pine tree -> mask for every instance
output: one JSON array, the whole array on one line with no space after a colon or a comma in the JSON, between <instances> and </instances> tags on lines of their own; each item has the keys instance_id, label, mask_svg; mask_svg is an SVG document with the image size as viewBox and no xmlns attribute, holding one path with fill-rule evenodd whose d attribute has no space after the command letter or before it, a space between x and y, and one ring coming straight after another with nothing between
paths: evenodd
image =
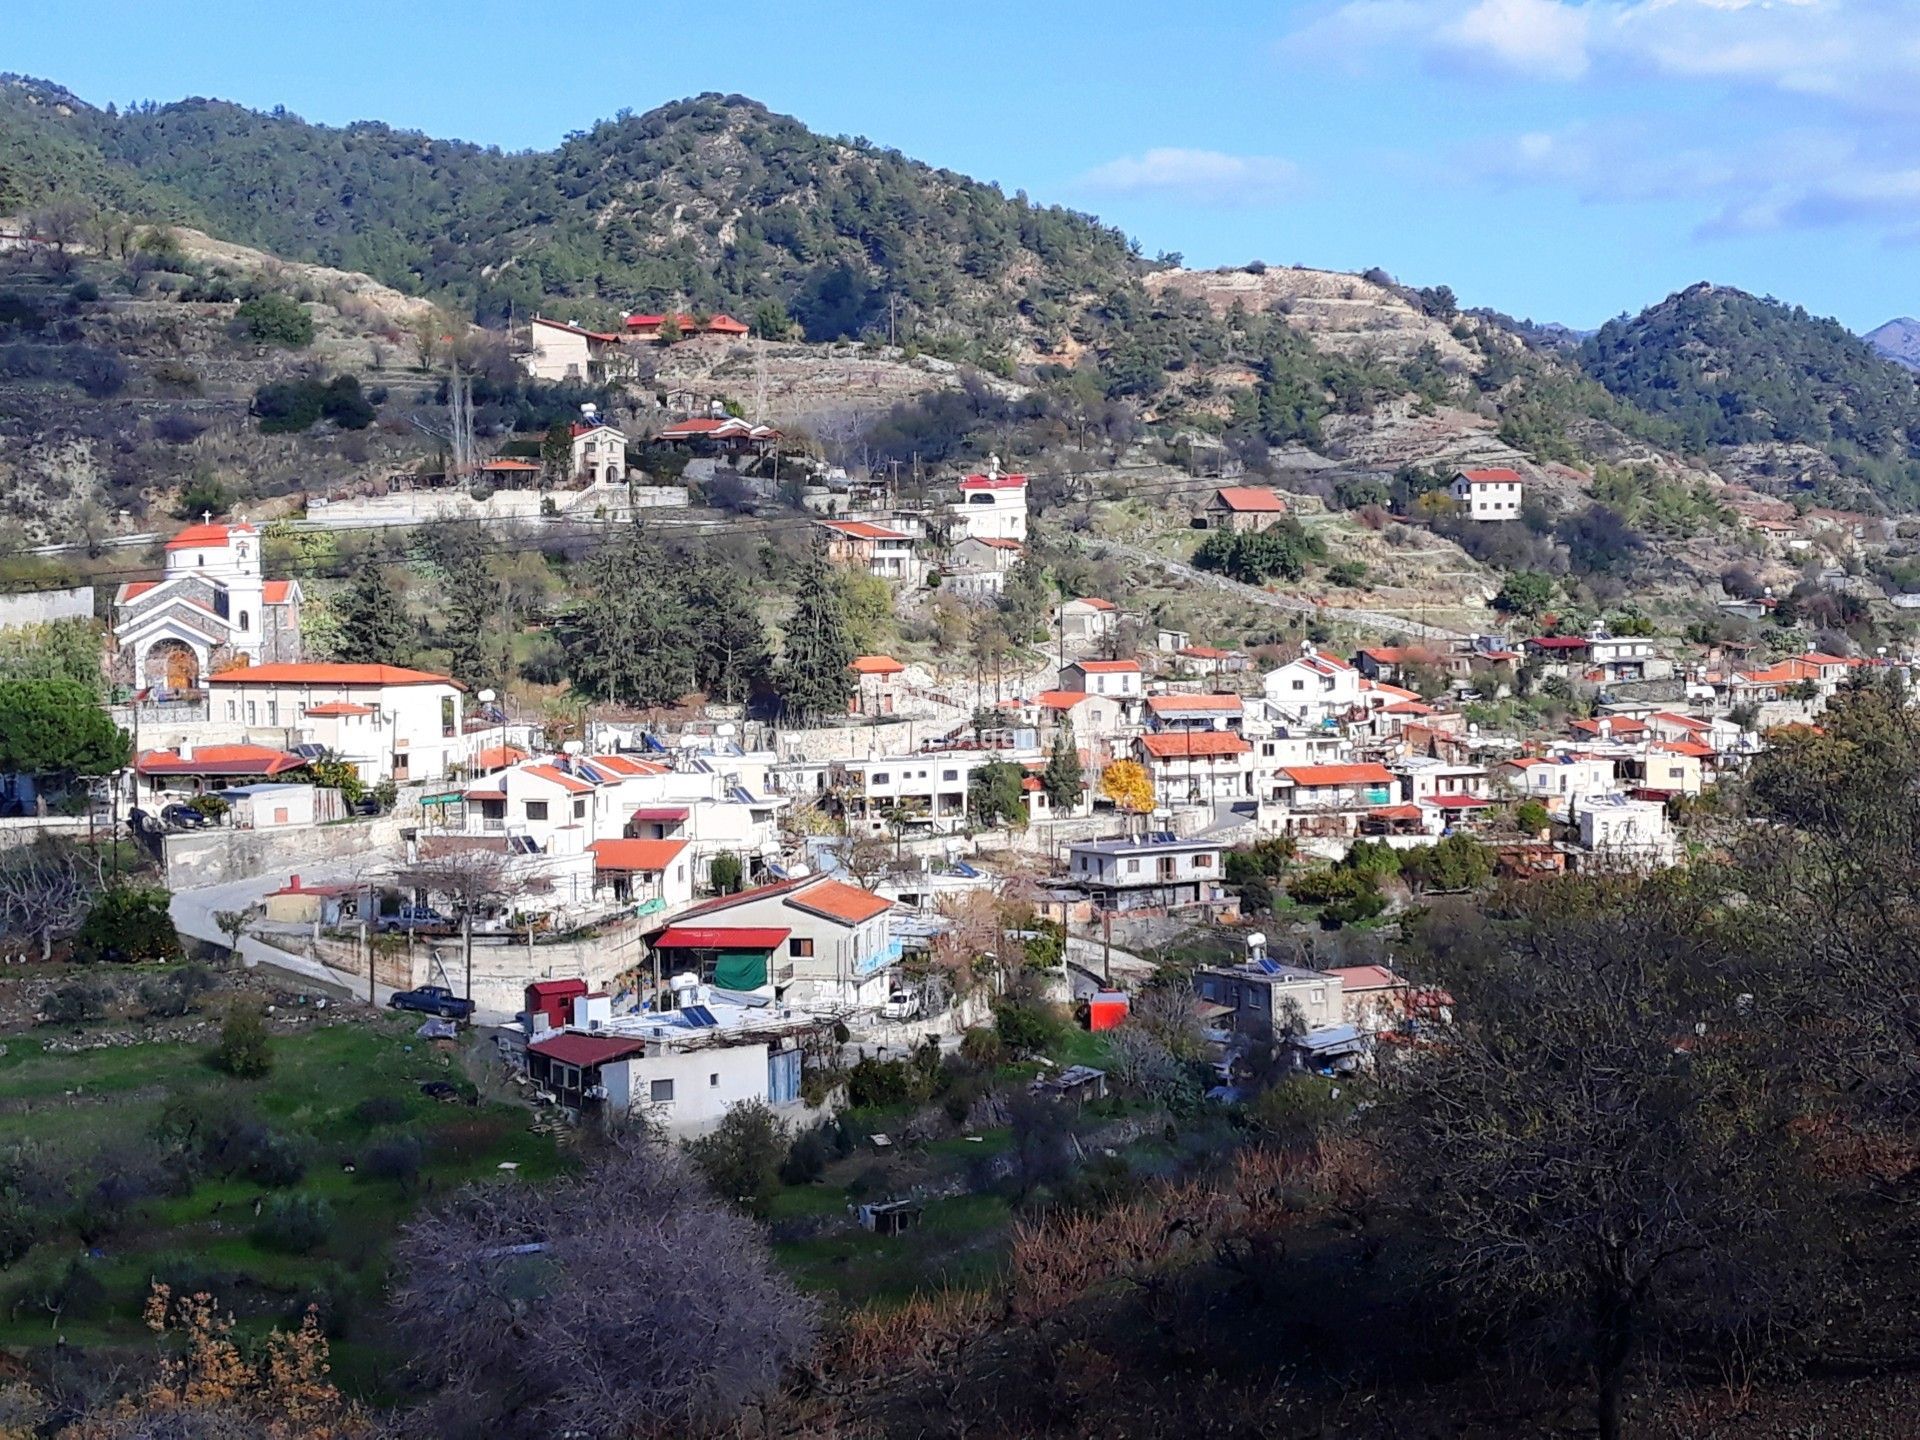
<instances>
[{"instance_id":1,"label":"pine tree","mask_svg":"<svg viewBox=\"0 0 1920 1440\"><path fill-rule=\"evenodd\" d=\"M338 653L343 660L361 663L398 663L411 657L415 633L406 618L400 594L379 565L367 564L358 572L346 591L337 598L334 608L338 621Z\"/></svg>"},{"instance_id":2,"label":"pine tree","mask_svg":"<svg viewBox=\"0 0 1920 1440\"><path fill-rule=\"evenodd\" d=\"M681 597L681 586L664 551L636 526L601 544L582 567L583 601L562 630L562 641L575 687L598 698L638 707L672 703L695 687L696 646L692 618Z\"/></svg>"},{"instance_id":3,"label":"pine tree","mask_svg":"<svg viewBox=\"0 0 1920 1440\"><path fill-rule=\"evenodd\" d=\"M756 608L752 591L741 583L737 573L713 562L687 568L683 576L683 595L696 635L695 677L697 685L710 696L729 704L742 702L768 673L770 658L767 635Z\"/></svg>"},{"instance_id":4,"label":"pine tree","mask_svg":"<svg viewBox=\"0 0 1920 1440\"><path fill-rule=\"evenodd\" d=\"M814 555L803 570L796 588L796 605L787 626L783 658L775 673L775 684L787 718L805 725L844 713L853 683L851 668L856 653L849 634L842 596L822 556Z\"/></svg>"},{"instance_id":5,"label":"pine tree","mask_svg":"<svg viewBox=\"0 0 1920 1440\"><path fill-rule=\"evenodd\" d=\"M1079 805L1085 790L1085 777L1070 725L1063 725L1057 731L1049 761L1042 777L1042 786L1055 810L1069 810Z\"/></svg>"},{"instance_id":6,"label":"pine tree","mask_svg":"<svg viewBox=\"0 0 1920 1440\"><path fill-rule=\"evenodd\" d=\"M475 685L504 687L511 647L504 625L501 587L492 570L490 545L475 527L448 523L434 526L427 534L425 546L428 557L441 572L444 623L437 637L450 652L455 677Z\"/></svg>"}]
</instances>

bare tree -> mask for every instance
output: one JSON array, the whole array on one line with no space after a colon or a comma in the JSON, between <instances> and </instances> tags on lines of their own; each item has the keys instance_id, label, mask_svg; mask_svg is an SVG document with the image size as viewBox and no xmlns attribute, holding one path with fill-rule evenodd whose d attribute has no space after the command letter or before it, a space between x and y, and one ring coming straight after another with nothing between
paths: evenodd
<instances>
[{"instance_id":1,"label":"bare tree","mask_svg":"<svg viewBox=\"0 0 1920 1440\"><path fill-rule=\"evenodd\" d=\"M56 841L45 841L0 853L0 936L15 936L37 942L42 960L50 959L55 939L76 930L102 887L99 861L76 846Z\"/></svg>"},{"instance_id":2,"label":"bare tree","mask_svg":"<svg viewBox=\"0 0 1920 1440\"><path fill-rule=\"evenodd\" d=\"M430 1406L445 1410L477 1402L489 1418L488 1433L510 1436L660 1436L714 1433L774 1393L786 1369L807 1357L816 1336L817 1309L777 1272L758 1227L718 1203L677 1155L644 1135L615 1131L576 1174L538 1186L510 1181L471 1186L404 1229L396 1249L403 1277L393 1294L397 1318L413 1343L416 1369L439 1390ZM423 1417L423 1433L447 1433L440 1416Z\"/></svg>"}]
</instances>

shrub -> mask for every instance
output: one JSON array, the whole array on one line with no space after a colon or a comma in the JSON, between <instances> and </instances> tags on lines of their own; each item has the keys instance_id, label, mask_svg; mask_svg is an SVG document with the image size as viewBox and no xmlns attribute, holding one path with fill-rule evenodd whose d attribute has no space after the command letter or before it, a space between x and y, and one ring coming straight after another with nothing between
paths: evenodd
<instances>
[{"instance_id":1,"label":"shrub","mask_svg":"<svg viewBox=\"0 0 1920 1440\"><path fill-rule=\"evenodd\" d=\"M992 1069L1006 1062L1007 1050L1002 1035L994 1028L978 1027L966 1031L961 1038L960 1054L969 1063L983 1069Z\"/></svg>"},{"instance_id":2,"label":"shrub","mask_svg":"<svg viewBox=\"0 0 1920 1440\"><path fill-rule=\"evenodd\" d=\"M271 1072L272 1057L263 1009L255 1002L235 1000L228 1009L214 1057L218 1067L239 1079L258 1079Z\"/></svg>"},{"instance_id":3,"label":"shrub","mask_svg":"<svg viewBox=\"0 0 1920 1440\"><path fill-rule=\"evenodd\" d=\"M1519 828L1531 834L1536 834L1550 826L1551 816L1545 805L1533 798L1521 802L1514 810L1514 819Z\"/></svg>"},{"instance_id":4,"label":"shrub","mask_svg":"<svg viewBox=\"0 0 1920 1440\"><path fill-rule=\"evenodd\" d=\"M797 1186L815 1183L822 1179L825 1169L835 1152L829 1130L839 1128L830 1122L823 1122L799 1132L793 1139L779 1170L779 1179L784 1184Z\"/></svg>"},{"instance_id":5,"label":"shrub","mask_svg":"<svg viewBox=\"0 0 1920 1440\"><path fill-rule=\"evenodd\" d=\"M265 1207L252 1233L254 1242L264 1248L300 1255L310 1254L324 1243L332 1232L333 1216L330 1204L324 1197L301 1193L275 1196Z\"/></svg>"},{"instance_id":6,"label":"shrub","mask_svg":"<svg viewBox=\"0 0 1920 1440\"><path fill-rule=\"evenodd\" d=\"M98 980L74 981L59 987L47 995L42 1005L42 1012L48 1024L75 1024L103 1018L117 991L112 985Z\"/></svg>"},{"instance_id":7,"label":"shrub","mask_svg":"<svg viewBox=\"0 0 1920 1440\"><path fill-rule=\"evenodd\" d=\"M1056 1007L1036 998L1007 996L993 1006L995 1028L1007 1048L1018 1056L1030 1056L1042 1053L1059 1040L1065 1032L1065 1024Z\"/></svg>"},{"instance_id":8,"label":"shrub","mask_svg":"<svg viewBox=\"0 0 1920 1440\"><path fill-rule=\"evenodd\" d=\"M170 897L166 889L122 886L104 891L93 904L75 939L74 957L84 962L134 963L178 958L182 952L178 933L168 912Z\"/></svg>"},{"instance_id":9,"label":"shrub","mask_svg":"<svg viewBox=\"0 0 1920 1440\"><path fill-rule=\"evenodd\" d=\"M315 328L312 318L302 306L285 296L270 293L245 301L238 308L237 319L248 336L258 342L301 348L314 340Z\"/></svg>"},{"instance_id":10,"label":"shrub","mask_svg":"<svg viewBox=\"0 0 1920 1440\"><path fill-rule=\"evenodd\" d=\"M248 1131L241 1173L258 1184L271 1188L285 1188L296 1184L303 1178L307 1165L305 1153L295 1139L261 1127L255 1127Z\"/></svg>"},{"instance_id":11,"label":"shrub","mask_svg":"<svg viewBox=\"0 0 1920 1440\"><path fill-rule=\"evenodd\" d=\"M184 412L170 411L157 416L152 423L152 431L155 438L169 444L184 445L198 438L206 428L202 423Z\"/></svg>"},{"instance_id":12,"label":"shrub","mask_svg":"<svg viewBox=\"0 0 1920 1440\"><path fill-rule=\"evenodd\" d=\"M409 1115L409 1105L398 1096L386 1095L369 1096L357 1103L351 1113L352 1120L369 1129L400 1122Z\"/></svg>"},{"instance_id":13,"label":"shrub","mask_svg":"<svg viewBox=\"0 0 1920 1440\"><path fill-rule=\"evenodd\" d=\"M398 1134L381 1139L366 1152L359 1167L362 1173L373 1179L408 1184L417 1179L422 1159L422 1146L417 1138L409 1134Z\"/></svg>"},{"instance_id":14,"label":"shrub","mask_svg":"<svg viewBox=\"0 0 1920 1440\"><path fill-rule=\"evenodd\" d=\"M764 1218L778 1186L789 1146L786 1128L765 1102L749 1101L733 1105L712 1132L684 1144L687 1154L720 1199L746 1213Z\"/></svg>"},{"instance_id":15,"label":"shrub","mask_svg":"<svg viewBox=\"0 0 1920 1440\"><path fill-rule=\"evenodd\" d=\"M864 1057L847 1072L848 1103L857 1108L879 1108L913 1102L926 1096L915 1094L917 1075L903 1060L885 1060L878 1057Z\"/></svg>"},{"instance_id":16,"label":"shrub","mask_svg":"<svg viewBox=\"0 0 1920 1440\"><path fill-rule=\"evenodd\" d=\"M168 975L152 977L142 982L138 991L138 998L147 1015L154 1018L176 1018L192 1011L200 997L215 988L216 982L212 973L203 966L188 965Z\"/></svg>"}]
</instances>

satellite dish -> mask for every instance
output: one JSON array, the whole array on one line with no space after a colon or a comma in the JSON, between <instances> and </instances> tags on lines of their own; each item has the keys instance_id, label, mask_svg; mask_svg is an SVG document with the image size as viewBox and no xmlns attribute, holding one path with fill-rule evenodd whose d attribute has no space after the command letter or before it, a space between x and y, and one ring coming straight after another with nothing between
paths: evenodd
<instances>
[{"instance_id":1,"label":"satellite dish","mask_svg":"<svg viewBox=\"0 0 1920 1440\"><path fill-rule=\"evenodd\" d=\"M576 756L584 752L584 744L578 740L569 740L562 745L562 752L571 756Z\"/></svg>"},{"instance_id":2,"label":"satellite dish","mask_svg":"<svg viewBox=\"0 0 1920 1440\"><path fill-rule=\"evenodd\" d=\"M735 735L738 727L733 722L723 722L715 727L715 736L722 738L729 738Z\"/></svg>"},{"instance_id":3,"label":"satellite dish","mask_svg":"<svg viewBox=\"0 0 1920 1440\"><path fill-rule=\"evenodd\" d=\"M1265 949L1267 937L1263 932L1253 932L1246 936L1245 943L1249 950Z\"/></svg>"}]
</instances>

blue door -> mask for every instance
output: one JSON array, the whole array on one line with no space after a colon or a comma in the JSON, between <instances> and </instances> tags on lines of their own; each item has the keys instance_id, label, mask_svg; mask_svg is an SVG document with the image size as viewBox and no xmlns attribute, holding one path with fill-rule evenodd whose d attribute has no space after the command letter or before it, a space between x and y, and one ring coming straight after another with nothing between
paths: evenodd
<instances>
[{"instance_id":1,"label":"blue door","mask_svg":"<svg viewBox=\"0 0 1920 1440\"><path fill-rule=\"evenodd\" d=\"M799 1099L802 1051L794 1050L770 1052L769 1058L768 1101L773 1105L791 1103Z\"/></svg>"}]
</instances>

